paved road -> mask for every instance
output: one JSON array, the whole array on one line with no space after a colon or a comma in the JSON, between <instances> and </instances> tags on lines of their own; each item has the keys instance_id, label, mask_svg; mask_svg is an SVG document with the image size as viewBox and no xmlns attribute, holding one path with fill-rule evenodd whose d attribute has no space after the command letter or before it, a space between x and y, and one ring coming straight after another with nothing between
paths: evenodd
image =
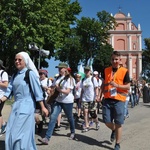
<instances>
[{"instance_id":1,"label":"paved road","mask_svg":"<svg viewBox=\"0 0 150 150\"><path fill-rule=\"evenodd\" d=\"M62 126L60 131L54 132L54 133L50 141L48 146L42 145L37 140L40 136L41 135L35 135L37 145L37 149L40 150L80 150L113 150L114 144L116 143L111 143L109 140L111 131L102 123L102 117L100 113L99 115L99 119L101 122L101 126L98 132L95 129L95 125L93 126L89 132L83 133L81 132L81 128L79 124L76 125L76 140L68 140L69 134L69 130L67 127L67 122L65 117L62 118ZM150 148L150 103L148 104L143 104L141 101L140 104L134 108L130 108L130 104L129 106L129 110L130 116L129 118L125 120L125 123L123 127L123 134L121 144L121 150L149 150ZM11 107L8 105L6 105L3 113L6 120L8 116ZM3 135L0 139L0 150L5 150L4 145L4 141L5 135ZM47 128L46 126L43 132L43 135Z\"/></svg>"}]
</instances>

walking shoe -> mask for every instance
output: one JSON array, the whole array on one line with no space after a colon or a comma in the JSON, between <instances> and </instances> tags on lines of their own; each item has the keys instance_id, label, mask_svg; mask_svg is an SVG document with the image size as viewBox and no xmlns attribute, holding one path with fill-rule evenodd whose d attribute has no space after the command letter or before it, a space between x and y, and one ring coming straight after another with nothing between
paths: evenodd
<instances>
[{"instance_id":1,"label":"walking shoe","mask_svg":"<svg viewBox=\"0 0 150 150\"><path fill-rule=\"evenodd\" d=\"M89 125L91 128L94 124L94 122L92 121L90 121Z\"/></svg>"},{"instance_id":2,"label":"walking shoe","mask_svg":"<svg viewBox=\"0 0 150 150\"><path fill-rule=\"evenodd\" d=\"M42 143L44 145L48 145L49 140L46 138L41 138L43 139L38 139L38 141Z\"/></svg>"},{"instance_id":3,"label":"walking shoe","mask_svg":"<svg viewBox=\"0 0 150 150\"><path fill-rule=\"evenodd\" d=\"M71 133L70 138L69 136L69 140L74 140L75 138L75 133Z\"/></svg>"},{"instance_id":4,"label":"walking shoe","mask_svg":"<svg viewBox=\"0 0 150 150\"><path fill-rule=\"evenodd\" d=\"M115 150L120 150L120 144L116 143L114 149Z\"/></svg>"},{"instance_id":5,"label":"walking shoe","mask_svg":"<svg viewBox=\"0 0 150 150\"><path fill-rule=\"evenodd\" d=\"M88 132L89 130L89 128L85 128L81 131L84 132Z\"/></svg>"},{"instance_id":6,"label":"walking shoe","mask_svg":"<svg viewBox=\"0 0 150 150\"><path fill-rule=\"evenodd\" d=\"M96 122L96 130L99 130L100 126L100 122Z\"/></svg>"},{"instance_id":7,"label":"walking shoe","mask_svg":"<svg viewBox=\"0 0 150 150\"><path fill-rule=\"evenodd\" d=\"M57 122L54 129L56 131L60 131L60 127L62 127L60 125L58 126Z\"/></svg>"},{"instance_id":8,"label":"walking shoe","mask_svg":"<svg viewBox=\"0 0 150 150\"><path fill-rule=\"evenodd\" d=\"M1 132L3 135L6 131L6 127L7 123L4 124L6 125L2 125Z\"/></svg>"},{"instance_id":9,"label":"walking shoe","mask_svg":"<svg viewBox=\"0 0 150 150\"><path fill-rule=\"evenodd\" d=\"M85 122L82 122L82 127L84 130L85 126Z\"/></svg>"},{"instance_id":10,"label":"walking shoe","mask_svg":"<svg viewBox=\"0 0 150 150\"><path fill-rule=\"evenodd\" d=\"M113 142L114 142L115 138L115 130L113 130L111 134L110 141Z\"/></svg>"}]
</instances>

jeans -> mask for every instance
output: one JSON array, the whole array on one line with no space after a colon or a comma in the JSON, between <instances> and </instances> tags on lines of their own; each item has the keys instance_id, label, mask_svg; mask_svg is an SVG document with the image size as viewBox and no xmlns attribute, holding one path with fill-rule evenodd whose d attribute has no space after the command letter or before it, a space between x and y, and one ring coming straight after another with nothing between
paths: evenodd
<instances>
[{"instance_id":1,"label":"jeans","mask_svg":"<svg viewBox=\"0 0 150 150\"><path fill-rule=\"evenodd\" d=\"M126 100L125 105L124 116L127 116L129 114L128 109L128 102L130 101Z\"/></svg>"},{"instance_id":2,"label":"jeans","mask_svg":"<svg viewBox=\"0 0 150 150\"><path fill-rule=\"evenodd\" d=\"M135 106L136 102L136 95L135 94L131 94L130 96L131 100L131 107L133 108Z\"/></svg>"},{"instance_id":3,"label":"jeans","mask_svg":"<svg viewBox=\"0 0 150 150\"><path fill-rule=\"evenodd\" d=\"M75 127L73 115L72 109L73 111L73 103L62 103L56 102L53 104L52 111L50 118L50 121L48 127L48 129L46 133L45 138L47 138L49 140L51 136L52 136L56 121L57 121L57 118L62 109L63 109L65 114L66 114L66 116L68 119L70 125L70 129L71 133L75 133Z\"/></svg>"}]
</instances>

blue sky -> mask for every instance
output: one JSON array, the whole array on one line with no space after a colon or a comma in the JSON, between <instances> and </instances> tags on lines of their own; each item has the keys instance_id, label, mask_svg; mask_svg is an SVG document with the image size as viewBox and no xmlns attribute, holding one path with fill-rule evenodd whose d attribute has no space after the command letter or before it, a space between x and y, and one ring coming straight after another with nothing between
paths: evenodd
<instances>
[{"instance_id":1,"label":"blue sky","mask_svg":"<svg viewBox=\"0 0 150 150\"><path fill-rule=\"evenodd\" d=\"M148 0L78 0L82 8L82 11L78 17L78 18L85 17L96 18L96 13L104 10L108 12L108 13L112 13L114 16L119 10L120 7L122 12L127 15L129 12L132 19L132 21L137 27L139 23L141 25L142 35L142 47L145 48L144 42L144 38L150 38L150 1ZM47 69L49 73L49 76L53 77L58 71L55 67L57 64L58 66L59 61L54 61L54 59L50 59L52 60L48 60L49 64L49 66ZM70 0L73 1L75 0Z\"/></svg>"}]
</instances>

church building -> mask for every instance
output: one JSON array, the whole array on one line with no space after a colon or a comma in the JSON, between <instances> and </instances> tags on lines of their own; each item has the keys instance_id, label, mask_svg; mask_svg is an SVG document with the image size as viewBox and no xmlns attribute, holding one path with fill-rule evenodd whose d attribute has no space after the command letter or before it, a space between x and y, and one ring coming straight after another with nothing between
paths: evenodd
<instances>
[{"instance_id":1,"label":"church building","mask_svg":"<svg viewBox=\"0 0 150 150\"><path fill-rule=\"evenodd\" d=\"M118 13L113 16L112 14L111 14L115 19L117 23L117 26L115 30L111 30L109 31L110 35L110 37L109 41L115 51L119 51L121 54L122 62L124 67L128 68L129 72L130 78L136 80L140 78L141 77L142 67L142 40L141 36L142 33L141 28L139 23L137 27L132 21L132 19L129 12L127 15L126 15L120 11Z\"/></svg>"}]
</instances>

